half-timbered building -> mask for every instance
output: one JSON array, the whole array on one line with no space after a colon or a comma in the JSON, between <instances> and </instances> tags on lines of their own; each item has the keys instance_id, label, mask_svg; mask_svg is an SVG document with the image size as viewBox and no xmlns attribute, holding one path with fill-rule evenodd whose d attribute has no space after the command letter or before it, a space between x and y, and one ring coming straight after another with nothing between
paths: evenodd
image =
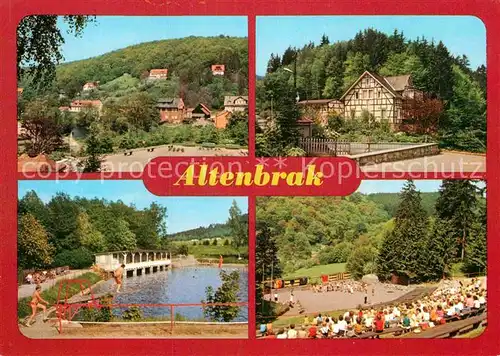
<instances>
[{"instance_id":1,"label":"half-timbered building","mask_svg":"<svg viewBox=\"0 0 500 356\"><path fill-rule=\"evenodd\" d=\"M393 126L401 123L403 116L403 107L405 100L422 97L423 93L414 87L410 75L405 75L385 77L366 71L347 89L340 100L344 103L344 117L347 119L360 117L364 111L372 115L375 120L379 122L386 122Z\"/></svg>"}]
</instances>

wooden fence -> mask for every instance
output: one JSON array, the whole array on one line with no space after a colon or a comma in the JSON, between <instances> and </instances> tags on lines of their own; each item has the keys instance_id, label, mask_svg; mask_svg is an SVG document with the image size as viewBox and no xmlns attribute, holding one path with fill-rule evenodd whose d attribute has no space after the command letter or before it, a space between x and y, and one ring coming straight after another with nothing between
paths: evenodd
<instances>
[{"instance_id":1,"label":"wooden fence","mask_svg":"<svg viewBox=\"0 0 500 356\"><path fill-rule=\"evenodd\" d=\"M301 278L289 279L276 279L272 281L268 280L264 281L263 284L265 288L270 288L272 284L272 289L280 289L290 287L304 286L310 283L311 279L316 277L299 277ZM345 280L351 279L351 273L335 273L337 274L325 275L320 276L322 283Z\"/></svg>"}]
</instances>

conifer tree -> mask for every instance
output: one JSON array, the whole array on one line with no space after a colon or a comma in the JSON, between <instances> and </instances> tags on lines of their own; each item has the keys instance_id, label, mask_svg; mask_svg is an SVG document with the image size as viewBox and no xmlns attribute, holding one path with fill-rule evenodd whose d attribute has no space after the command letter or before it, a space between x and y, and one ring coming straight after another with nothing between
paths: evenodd
<instances>
[{"instance_id":1,"label":"conifer tree","mask_svg":"<svg viewBox=\"0 0 500 356\"><path fill-rule=\"evenodd\" d=\"M389 278L390 274L393 272L399 275L405 275L416 280L420 280L425 278L422 270L422 265L426 251L427 233L428 220L427 215L422 206L420 194L413 181L409 180L405 184L400 194L400 203L396 213L394 230L384 238L378 257L378 270L379 276L383 279Z\"/></svg>"},{"instance_id":2,"label":"conifer tree","mask_svg":"<svg viewBox=\"0 0 500 356\"><path fill-rule=\"evenodd\" d=\"M476 219L476 214L478 198L478 190L472 180L443 180L440 190L440 195L436 203L436 214L439 219L449 221L452 225L455 238L459 246L460 258L463 261L467 242L467 238L470 233L471 227Z\"/></svg>"},{"instance_id":3,"label":"conifer tree","mask_svg":"<svg viewBox=\"0 0 500 356\"><path fill-rule=\"evenodd\" d=\"M464 263L464 268L465 272L469 273L486 272L487 264L487 240L486 207L485 200L479 204L478 217L471 227L471 231L466 249Z\"/></svg>"}]
</instances>

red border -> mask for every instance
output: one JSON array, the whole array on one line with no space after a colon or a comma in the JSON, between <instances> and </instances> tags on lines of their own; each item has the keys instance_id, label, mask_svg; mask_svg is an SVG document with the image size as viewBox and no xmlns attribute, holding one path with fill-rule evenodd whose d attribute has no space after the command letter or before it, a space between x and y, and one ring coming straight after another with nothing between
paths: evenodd
<instances>
[{"instance_id":1,"label":"red border","mask_svg":"<svg viewBox=\"0 0 500 356\"><path fill-rule=\"evenodd\" d=\"M488 261L498 261L500 257L500 245L493 242L499 237L500 226L495 203L499 197L499 174L498 155L500 151L498 117L500 88L497 84L500 80L499 62L500 40L494 35L500 33L500 2L492 0L451 2L444 0L411 0L403 1L387 0L379 1L367 0L362 2L344 0L332 2L321 0L283 1L243 0L76 0L63 2L56 0L12 0L0 3L0 13L2 17L0 24L0 96L2 103L0 110L2 121L0 128L0 200L2 204L0 215L0 282L2 286L0 297L0 355L53 355L64 354L89 355L111 354L130 355L161 353L194 355L229 354L259 355L266 354L286 354L301 355L333 353L340 354L413 354L417 355L437 353L462 355L497 354L500 349L499 324L497 317L491 318L487 329L483 335L476 339L430 340L423 342L415 339L369 340L358 341L348 340L301 340L283 342L278 340L224 340L122 339L100 340L95 339L63 340L28 340L20 334L16 322L16 233L17 184L16 161L17 144L16 135L16 48L15 33L16 25L23 16L31 14L165 15L230 15L249 16L249 73L255 73L255 15L473 15L479 17L487 26L488 104L488 213ZM499 265L490 262L488 276L489 304L498 306L500 294L498 283ZM250 256L254 254L255 246L255 198L250 196ZM254 99L255 76L250 75L250 128L254 127L255 108ZM250 286L250 325L254 325L255 318L252 312L255 290ZM252 256L249 263L250 280L254 279L254 260ZM251 128L250 135L252 148L254 134ZM254 335L250 327L250 337Z\"/></svg>"}]
</instances>

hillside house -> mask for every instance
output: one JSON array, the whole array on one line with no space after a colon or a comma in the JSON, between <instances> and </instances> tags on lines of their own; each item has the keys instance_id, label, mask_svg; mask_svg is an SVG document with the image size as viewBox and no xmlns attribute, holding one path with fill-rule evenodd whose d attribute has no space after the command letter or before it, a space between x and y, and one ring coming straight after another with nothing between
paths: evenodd
<instances>
[{"instance_id":1,"label":"hillside house","mask_svg":"<svg viewBox=\"0 0 500 356\"><path fill-rule=\"evenodd\" d=\"M88 110L94 109L100 114L103 105L101 101L99 100L75 100L71 102L68 112L74 112L76 113ZM61 111L65 111L67 107L61 107L59 108Z\"/></svg>"},{"instance_id":2,"label":"hillside house","mask_svg":"<svg viewBox=\"0 0 500 356\"><path fill-rule=\"evenodd\" d=\"M183 101L182 98L165 98L163 99L159 99L156 106L160 112L160 123L179 124L183 122L186 118L187 110Z\"/></svg>"},{"instance_id":3,"label":"hillside house","mask_svg":"<svg viewBox=\"0 0 500 356\"><path fill-rule=\"evenodd\" d=\"M244 112L248 107L248 96L225 96L224 101L224 110L232 113L233 112Z\"/></svg>"},{"instance_id":4,"label":"hillside house","mask_svg":"<svg viewBox=\"0 0 500 356\"><path fill-rule=\"evenodd\" d=\"M328 125L328 119L329 115L333 114L344 115L344 105L342 101L331 99L317 99L315 100L307 100L299 101L298 105L300 109L303 114L309 117L314 121L324 126Z\"/></svg>"},{"instance_id":5,"label":"hillside house","mask_svg":"<svg viewBox=\"0 0 500 356\"><path fill-rule=\"evenodd\" d=\"M46 154L41 154L35 157L31 157L27 154L23 154L18 157L18 172L25 173L47 173L64 172L67 168L66 164L61 163L57 163L49 158Z\"/></svg>"},{"instance_id":6,"label":"hillside house","mask_svg":"<svg viewBox=\"0 0 500 356\"><path fill-rule=\"evenodd\" d=\"M225 65L220 64L216 64L211 66L212 74L215 76L223 76L225 72Z\"/></svg>"},{"instance_id":7,"label":"hillside house","mask_svg":"<svg viewBox=\"0 0 500 356\"><path fill-rule=\"evenodd\" d=\"M98 88L99 82L88 82L83 85L83 92L90 91L94 90Z\"/></svg>"},{"instance_id":8,"label":"hillside house","mask_svg":"<svg viewBox=\"0 0 500 356\"><path fill-rule=\"evenodd\" d=\"M22 127L22 123L19 121L17 121L17 134L18 140L23 140L25 137L26 132L25 128Z\"/></svg>"},{"instance_id":9,"label":"hillside house","mask_svg":"<svg viewBox=\"0 0 500 356\"><path fill-rule=\"evenodd\" d=\"M151 69L149 73L148 79L151 80L166 80L168 75L168 69Z\"/></svg>"},{"instance_id":10,"label":"hillside house","mask_svg":"<svg viewBox=\"0 0 500 356\"><path fill-rule=\"evenodd\" d=\"M193 119L207 119L211 117L211 111L205 104L201 103L200 103L193 109L192 116Z\"/></svg>"},{"instance_id":11,"label":"hillside house","mask_svg":"<svg viewBox=\"0 0 500 356\"><path fill-rule=\"evenodd\" d=\"M226 128L229 122L231 116L231 112L225 110L216 114L214 121L214 124L217 129L222 129Z\"/></svg>"},{"instance_id":12,"label":"hillside house","mask_svg":"<svg viewBox=\"0 0 500 356\"><path fill-rule=\"evenodd\" d=\"M379 122L387 121L391 126L399 124L403 118L403 107L405 100L424 97L422 92L414 88L410 74L404 75L388 77L383 77L373 73L365 71L347 90L340 99L344 105L344 118L353 118L360 117L363 111L370 113Z\"/></svg>"}]
</instances>

